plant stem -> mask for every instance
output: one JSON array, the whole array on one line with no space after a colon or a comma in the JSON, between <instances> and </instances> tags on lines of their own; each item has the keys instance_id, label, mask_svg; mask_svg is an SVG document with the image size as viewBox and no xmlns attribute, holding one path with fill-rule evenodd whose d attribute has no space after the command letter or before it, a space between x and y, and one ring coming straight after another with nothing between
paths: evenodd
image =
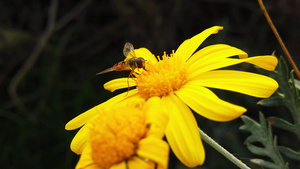
<instances>
[{"instance_id":1,"label":"plant stem","mask_svg":"<svg viewBox=\"0 0 300 169\"><path fill-rule=\"evenodd\" d=\"M279 34L270 17L262 1L263 0L258 0L258 2L268 22L279 43L285 54L288 60L295 72L299 80L300 78L300 72L297 67L295 63L292 58L292 57L286 47Z\"/></svg>"},{"instance_id":2,"label":"plant stem","mask_svg":"<svg viewBox=\"0 0 300 169\"><path fill-rule=\"evenodd\" d=\"M229 152L216 142L204 132L199 128L200 133L202 140L203 140L224 156L229 160L235 164L237 166L242 169L250 169L247 165L242 162Z\"/></svg>"}]
</instances>

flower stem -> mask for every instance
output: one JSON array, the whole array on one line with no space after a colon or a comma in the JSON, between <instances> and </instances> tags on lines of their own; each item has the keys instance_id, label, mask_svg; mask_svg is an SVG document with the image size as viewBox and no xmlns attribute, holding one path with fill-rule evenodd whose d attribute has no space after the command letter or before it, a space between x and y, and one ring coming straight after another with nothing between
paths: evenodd
<instances>
[{"instance_id":1,"label":"flower stem","mask_svg":"<svg viewBox=\"0 0 300 169\"><path fill-rule=\"evenodd\" d=\"M235 164L237 166L242 169L250 169L247 165L242 162L229 152L216 142L204 132L199 128L200 133L202 140L203 140L224 156L229 160Z\"/></svg>"}]
</instances>

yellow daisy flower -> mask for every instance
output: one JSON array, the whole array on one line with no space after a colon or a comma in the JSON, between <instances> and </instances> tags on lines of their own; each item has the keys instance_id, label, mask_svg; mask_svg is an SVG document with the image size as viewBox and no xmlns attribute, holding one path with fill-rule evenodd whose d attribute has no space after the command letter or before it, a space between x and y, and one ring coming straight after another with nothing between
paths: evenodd
<instances>
[{"instance_id":1,"label":"yellow daisy flower","mask_svg":"<svg viewBox=\"0 0 300 169\"><path fill-rule=\"evenodd\" d=\"M71 120L66 126L66 130L72 130L80 127L85 124L88 120L100 112L102 107L110 106L133 99L138 98L146 100L156 96L160 98L160 108L166 110L169 114L170 118L165 133L168 141L173 151L180 161L189 167L193 167L203 164L205 158L205 154L198 129L198 126L190 108L199 114L211 120L223 122L232 120L242 115L247 109L230 103L220 99L208 88L214 88L227 90L261 98L266 98L272 95L278 87L278 83L269 77L253 73L231 70L219 70L222 68L244 62L249 63L270 71L274 70L278 62L277 58L270 55L262 56L248 57L247 53L237 48L223 44L218 44L205 47L195 53L195 51L206 38L212 34L216 33L224 28L219 26L214 26L183 42L176 51L169 56L165 52L162 58L156 57L146 48L142 48L134 50L136 57L143 57L145 61L145 70L137 70L134 74L135 78L123 78L112 80L104 85L105 89L112 91L130 86L136 86L136 89L118 95ZM85 127L83 127L74 138L71 144L71 149L75 152L80 154L84 146ZM232 56L239 56L237 59Z\"/></svg>"},{"instance_id":2,"label":"yellow daisy flower","mask_svg":"<svg viewBox=\"0 0 300 169\"><path fill-rule=\"evenodd\" d=\"M168 119L168 115L161 110L151 105L158 105L160 100L158 97L152 97L144 106L145 100L134 100L133 102L119 105L109 109L104 109L86 124L87 136L87 140L86 145L83 149L80 159L76 167L76 169L145 169L157 168L164 169L168 168L169 148L167 143L162 140Z\"/></svg>"}]
</instances>

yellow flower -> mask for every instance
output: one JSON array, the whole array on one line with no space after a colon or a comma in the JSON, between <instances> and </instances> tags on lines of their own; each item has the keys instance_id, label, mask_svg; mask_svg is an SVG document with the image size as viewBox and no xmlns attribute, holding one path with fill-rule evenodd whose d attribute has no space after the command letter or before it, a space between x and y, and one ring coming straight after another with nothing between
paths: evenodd
<instances>
[{"instance_id":1,"label":"yellow flower","mask_svg":"<svg viewBox=\"0 0 300 169\"><path fill-rule=\"evenodd\" d=\"M212 34L216 33L224 28L219 26L214 26L183 42L176 51L169 56L165 52L161 59L153 55L150 51L145 48L136 49L135 52L136 57L143 57L146 61L146 65L145 70L137 70L134 74L135 78L123 78L112 80L104 85L105 89L112 91L130 86L136 86L136 89L118 95L71 120L66 126L66 129L71 130L75 129L83 125L100 111L102 107L110 106L133 99L138 98L146 100L156 96L160 98L160 108L166 110L169 114L170 118L165 133L168 141L175 155L188 167L194 167L203 163L205 158L205 152L200 137L197 124L190 108L202 116L215 121L229 121L234 119L246 112L245 108L219 99L209 88L214 88L227 90L261 98L266 98L272 95L274 91L278 88L277 82L271 78L258 74L232 70L219 70L222 68L244 62L249 63L270 71L274 70L278 62L275 56L257 56L249 58L245 52L237 48L223 44L218 44L205 47L195 53L195 51L206 38ZM71 144L71 148L74 152L81 153L84 146L83 142L85 133L83 127L74 138ZM237 58L232 56L240 56Z\"/></svg>"},{"instance_id":2,"label":"yellow flower","mask_svg":"<svg viewBox=\"0 0 300 169\"><path fill-rule=\"evenodd\" d=\"M155 105L159 103L159 97L152 97L144 106L145 100L134 100L133 102L124 104L118 105L110 109L104 109L87 123L85 127L87 131L86 136L88 140L86 141L79 161L75 169L137 169L154 169L157 163L158 168L164 169L168 167L169 145L164 141L162 139L164 135L164 129L167 123L168 117L166 113L156 107L148 106L153 104Z\"/></svg>"}]
</instances>

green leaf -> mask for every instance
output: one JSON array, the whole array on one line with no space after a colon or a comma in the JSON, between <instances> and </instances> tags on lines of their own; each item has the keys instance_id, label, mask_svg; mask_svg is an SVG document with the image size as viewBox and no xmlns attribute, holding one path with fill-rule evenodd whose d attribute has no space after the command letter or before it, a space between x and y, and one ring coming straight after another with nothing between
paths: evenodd
<instances>
[{"instance_id":1,"label":"green leaf","mask_svg":"<svg viewBox=\"0 0 300 169\"><path fill-rule=\"evenodd\" d=\"M278 127L287 130L294 133L298 138L299 141L300 139L300 129L299 131L300 123L300 105L299 90L297 86L299 82L298 81L294 79L294 70L289 73L288 72L288 68L286 63L282 57L280 57L278 65L275 72L276 72L276 79L279 84L279 90L281 93L283 105L287 107L292 117L295 124L288 126L282 123L284 122L280 121L277 122L281 124L276 125L276 124L273 126Z\"/></svg>"},{"instance_id":2,"label":"green leaf","mask_svg":"<svg viewBox=\"0 0 300 169\"><path fill-rule=\"evenodd\" d=\"M296 79L294 79L295 87L297 90L300 90L300 81Z\"/></svg>"},{"instance_id":3,"label":"green leaf","mask_svg":"<svg viewBox=\"0 0 300 169\"><path fill-rule=\"evenodd\" d=\"M266 151L266 149L250 144L247 144L247 147L249 150L251 152L258 155L267 156L268 155L268 151Z\"/></svg>"},{"instance_id":4,"label":"green leaf","mask_svg":"<svg viewBox=\"0 0 300 169\"><path fill-rule=\"evenodd\" d=\"M267 126L264 118L261 112L260 115L260 124L256 122L256 121L245 115L242 115L241 118L245 124L240 127L241 130L245 130L251 132L252 135L248 137L245 141L245 143L260 142L262 142L263 143L268 132L266 132L267 130Z\"/></svg>"},{"instance_id":5,"label":"green leaf","mask_svg":"<svg viewBox=\"0 0 300 169\"><path fill-rule=\"evenodd\" d=\"M277 144L277 140L276 137L273 137L272 134L271 124L270 123L267 125L263 114L260 111L259 116L259 123L247 116L243 115L241 118L245 124L240 127L241 130L245 130L250 132L251 134L245 141L245 143L250 152L257 155L269 157L272 161L272 162L259 159L254 160L254 163L258 164L264 167L270 168L274 168L274 166L279 169L287 169L288 167L288 163L285 163L282 158L279 152ZM261 148L260 146L253 145L253 143L260 143L262 144Z\"/></svg>"},{"instance_id":6,"label":"green leaf","mask_svg":"<svg viewBox=\"0 0 300 169\"><path fill-rule=\"evenodd\" d=\"M265 107L270 107L284 105L283 97L281 96L274 96L272 97L260 100L261 101L257 102L258 105L267 106Z\"/></svg>"},{"instance_id":7,"label":"green leaf","mask_svg":"<svg viewBox=\"0 0 300 169\"><path fill-rule=\"evenodd\" d=\"M300 161L300 152L295 151L287 147L283 146L281 146L279 150L280 150L280 152L291 159L295 160Z\"/></svg>"},{"instance_id":8,"label":"green leaf","mask_svg":"<svg viewBox=\"0 0 300 169\"><path fill-rule=\"evenodd\" d=\"M276 117L268 117L267 120L269 122L275 127L289 131L293 132L293 131L295 127L294 125L288 122L283 119Z\"/></svg>"},{"instance_id":9,"label":"green leaf","mask_svg":"<svg viewBox=\"0 0 300 169\"><path fill-rule=\"evenodd\" d=\"M273 163L266 161L262 159L251 159L250 161L255 164L260 165L260 166L272 169L282 169L280 167Z\"/></svg>"}]
</instances>

